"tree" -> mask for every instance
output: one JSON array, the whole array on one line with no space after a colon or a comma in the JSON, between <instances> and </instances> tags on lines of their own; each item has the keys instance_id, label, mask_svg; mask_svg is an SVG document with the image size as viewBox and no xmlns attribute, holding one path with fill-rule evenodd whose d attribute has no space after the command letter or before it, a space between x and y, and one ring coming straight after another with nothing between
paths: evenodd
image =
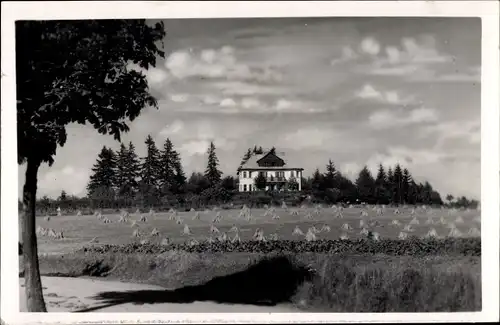
<instances>
[{"instance_id":1,"label":"tree","mask_svg":"<svg viewBox=\"0 0 500 325\"><path fill-rule=\"evenodd\" d=\"M408 169L404 167L403 172L402 181L402 185L401 187L403 200L405 203L409 203L414 200L413 199L410 195L410 187L411 183L413 180Z\"/></svg>"},{"instance_id":2,"label":"tree","mask_svg":"<svg viewBox=\"0 0 500 325\"><path fill-rule=\"evenodd\" d=\"M454 196L450 194L447 194L445 198L448 203L448 204L452 205L451 204L454 199Z\"/></svg>"},{"instance_id":3,"label":"tree","mask_svg":"<svg viewBox=\"0 0 500 325\"><path fill-rule=\"evenodd\" d=\"M177 151L173 151L173 163L175 175L175 192L178 193L182 192L186 184L186 178L182 165L180 156L178 152Z\"/></svg>"},{"instance_id":4,"label":"tree","mask_svg":"<svg viewBox=\"0 0 500 325\"><path fill-rule=\"evenodd\" d=\"M151 135L148 135L145 141L146 146L147 150L146 157L143 158L143 162L141 166L141 180L143 189L153 187L158 188L160 181L161 170L160 157L160 153Z\"/></svg>"},{"instance_id":5,"label":"tree","mask_svg":"<svg viewBox=\"0 0 500 325\"><path fill-rule=\"evenodd\" d=\"M393 201L397 203L398 204L402 204L403 202L403 191L402 187L403 181L403 172L401 167L400 164L396 164L395 168L394 169L394 176L393 174L394 180L394 197Z\"/></svg>"},{"instance_id":6,"label":"tree","mask_svg":"<svg viewBox=\"0 0 500 325\"><path fill-rule=\"evenodd\" d=\"M337 181L339 191L339 195L338 199L341 201L346 201L344 202L350 201L350 202L354 201L357 197L357 189L355 185L352 181L343 175L339 172L337 174Z\"/></svg>"},{"instance_id":7,"label":"tree","mask_svg":"<svg viewBox=\"0 0 500 325\"><path fill-rule=\"evenodd\" d=\"M258 172L258 174L256 178L254 179L254 183L256 188L263 191L266 188L267 184L267 180L263 172Z\"/></svg>"},{"instance_id":8,"label":"tree","mask_svg":"<svg viewBox=\"0 0 500 325\"><path fill-rule=\"evenodd\" d=\"M299 185L297 179L293 176L291 176L288 181L287 183L287 187L289 191L298 191L299 187Z\"/></svg>"},{"instance_id":9,"label":"tree","mask_svg":"<svg viewBox=\"0 0 500 325\"><path fill-rule=\"evenodd\" d=\"M388 201L391 203L395 203L395 195L396 187L395 182L394 173L391 167L389 167L387 173L386 194L388 197Z\"/></svg>"},{"instance_id":10,"label":"tree","mask_svg":"<svg viewBox=\"0 0 500 325\"><path fill-rule=\"evenodd\" d=\"M125 178L124 180L127 187L127 194L131 196L138 191L138 180L140 176L140 159L135 151L135 147L131 141L130 141L128 146L126 160Z\"/></svg>"},{"instance_id":11,"label":"tree","mask_svg":"<svg viewBox=\"0 0 500 325\"><path fill-rule=\"evenodd\" d=\"M263 154L264 151L263 150L262 146L257 147L256 144L253 149L253 154Z\"/></svg>"},{"instance_id":12,"label":"tree","mask_svg":"<svg viewBox=\"0 0 500 325\"><path fill-rule=\"evenodd\" d=\"M201 173L197 172L193 172L190 176L187 183L187 191L192 193L199 194L205 190L206 189L210 187L210 184L206 177Z\"/></svg>"},{"instance_id":13,"label":"tree","mask_svg":"<svg viewBox=\"0 0 500 325\"><path fill-rule=\"evenodd\" d=\"M228 192L232 192L236 190L238 188L237 185L237 180L232 176L227 176L222 179L220 184L222 188Z\"/></svg>"},{"instance_id":14,"label":"tree","mask_svg":"<svg viewBox=\"0 0 500 325\"><path fill-rule=\"evenodd\" d=\"M245 154L244 155L241 162L240 163L239 167L241 168L252 156L253 154L251 149L249 148Z\"/></svg>"},{"instance_id":15,"label":"tree","mask_svg":"<svg viewBox=\"0 0 500 325\"><path fill-rule=\"evenodd\" d=\"M98 155L96 162L91 169L93 174L90 176L90 180L87 186L87 192L89 197L93 198L98 188L101 193L105 189L114 191L114 189L116 182L116 170L117 160L116 155L112 149L105 146L103 147Z\"/></svg>"},{"instance_id":16,"label":"tree","mask_svg":"<svg viewBox=\"0 0 500 325\"><path fill-rule=\"evenodd\" d=\"M116 189L118 193L120 196L125 194L124 192L126 191L124 186L126 181L127 156L128 154L127 147L122 143L121 142L119 151L117 152L116 159L116 173L115 178L116 184Z\"/></svg>"},{"instance_id":17,"label":"tree","mask_svg":"<svg viewBox=\"0 0 500 325\"><path fill-rule=\"evenodd\" d=\"M175 173L175 155L172 142L168 137L164 143L163 149L159 156L160 171L160 175L159 184L162 190L162 194L173 192L176 184Z\"/></svg>"},{"instance_id":18,"label":"tree","mask_svg":"<svg viewBox=\"0 0 500 325\"><path fill-rule=\"evenodd\" d=\"M387 204L388 203L390 199L389 195L388 182L388 178L385 172L385 170L382 164L379 164L379 169L378 167L377 175L375 181L375 196L378 202L383 204Z\"/></svg>"},{"instance_id":19,"label":"tree","mask_svg":"<svg viewBox=\"0 0 500 325\"><path fill-rule=\"evenodd\" d=\"M215 146L213 142L211 142L209 147L207 151L208 156L208 160L207 167L205 171L205 175L208 180L210 184L210 186L214 186L218 184L221 179L222 173L219 169L218 171L219 161L215 152Z\"/></svg>"},{"instance_id":20,"label":"tree","mask_svg":"<svg viewBox=\"0 0 500 325\"><path fill-rule=\"evenodd\" d=\"M130 201L135 195L138 190L138 182L140 167L140 161L135 151L135 147L132 142L129 142L128 147L123 143L121 143L117 156L116 181L116 190L121 200L125 200L124 204L130 204Z\"/></svg>"},{"instance_id":21,"label":"tree","mask_svg":"<svg viewBox=\"0 0 500 325\"><path fill-rule=\"evenodd\" d=\"M276 148L273 146L269 151L270 154L276 154Z\"/></svg>"},{"instance_id":22,"label":"tree","mask_svg":"<svg viewBox=\"0 0 500 325\"><path fill-rule=\"evenodd\" d=\"M336 188L337 186L336 181L337 175L337 171L334 164L330 158L327 165L326 166L326 172L324 175L324 182L325 188L329 189Z\"/></svg>"},{"instance_id":23,"label":"tree","mask_svg":"<svg viewBox=\"0 0 500 325\"><path fill-rule=\"evenodd\" d=\"M67 195L66 191L62 190L60 196L58 198L59 201L64 202L67 200Z\"/></svg>"},{"instance_id":24,"label":"tree","mask_svg":"<svg viewBox=\"0 0 500 325\"><path fill-rule=\"evenodd\" d=\"M320 172L318 168L316 168L312 176L311 184L313 192L313 194L320 195L320 191L321 193L323 190L323 176Z\"/></svg>"},{"instance_id":25,"label":"tree","mask_svg":"<svg viewBox=\"0 0 500 325\"><path fill-rule=\"evenodd\" d=\"M419 190L418 186L413 179L410 182L408 190L408 203L411 204L416 204L421 202L419 194Z\"/></svg>"},{"instance_id":26,"label":"tree","mask_svg":"<svg viewBox=\"0 0 500 325\"><path fill-rule=\"evenodd\" d=\"M144 20L69 20L61 21L28 21L17 21L15 27L16 38L17 126L18 164L26 164L26 175L23 190L23 213L21 225L23 237L23 255L28 312L46 312L39 271L35 226L36 198L38 169L43 162L52 165L58 146L64 146L67 138L66 127L69 123L90 124L101 134L109 134L119 141L121 133L129 130L127 120L134 120L145 106L158 107L155 98L150 95L145 74L127 68L129 61L144 69L155 66L158 56L165 56L158 46L165 34L162 22L149 27Z\"/></svg>"},{"instance_id":27,"label":"tree","mask_svg":"<svg viewBox=\"0 0 500 325\"><path fill-rule=\"evenodd\" d=\"M363 202L372 203L374 202L375 194L375 180L371 174L367 166L364 166L362 170L359 173L355 183L357 188L358 194L359 199Z\"/></svg>"}]
</instances>

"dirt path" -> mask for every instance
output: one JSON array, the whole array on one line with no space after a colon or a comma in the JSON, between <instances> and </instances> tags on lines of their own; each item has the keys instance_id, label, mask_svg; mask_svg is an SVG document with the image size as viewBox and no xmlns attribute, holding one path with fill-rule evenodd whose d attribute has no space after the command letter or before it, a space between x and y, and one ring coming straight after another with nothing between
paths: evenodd
<instances>
[{"instance_id":1,"label":"dirt path","mask_svg":"<svg viewBox=\"0 0 500 325\"><path fill-rule=\"evenodd\" d=\"M189 313L202 312L224 313L241 312L245 313L260 312L298 312L293 306L285 305L268 307L264 306L219 304L212 302L172 303L158 302L148 302L140 304L134 303L134 294L129 295L128 291L156 292L160 292L166 288L152 285L127 283L115 281L105 281L83 278L49 277L42 277L42 284L48 312L76 312L80 311L95 312L144 312L148 313L163 312ZM102 302L93 297L102 292L113 292L113 296L127 297L126 302ZM24 283L24 279L20 278L20 312L26 311Z\"/></svg>"}]
</instances>

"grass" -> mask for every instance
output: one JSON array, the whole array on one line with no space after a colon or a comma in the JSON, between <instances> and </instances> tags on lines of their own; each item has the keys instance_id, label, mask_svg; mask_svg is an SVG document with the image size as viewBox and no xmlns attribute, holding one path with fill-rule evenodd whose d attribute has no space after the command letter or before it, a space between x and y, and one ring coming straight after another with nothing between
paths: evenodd
<instances>
[{"instance_id":1,"label":"grass","mask_svg":"<svg viewBox=\"0 0 500 325\"><path fill-rule=\"evenodd\" d=\"M214 281L218 283L215 291L219 292L219 296L212 299L224 302L260 294L264 296L273 294L269 287L291 276L291 269L272 266L265 273L253 274L247 270L265 260L273 260L283 255L296 267L309 266L316 271L312 277L301 283L292 290L279 287L274 289L293 293L285 299L308 311L349 312L423 312L476 311L481 309L481 292L480 257L460 257L438 256L423 257L399 256L333 255L313 253L306 253L294 255L246 253L189 253L181 251L172 251L157 255L127 254L116 253L94 254L79 253L68 255L45 255L40 257L41 274L64 276L97 276L106 279L159 285L172 290L195 286L206 286ZM245 281L229 281L235 274L245 274ZM256 283L250 287L244 283ZM222 298L220 292L227 292ZM207 286L213 288L213 284Z\"/></svg>"}]
</instances>

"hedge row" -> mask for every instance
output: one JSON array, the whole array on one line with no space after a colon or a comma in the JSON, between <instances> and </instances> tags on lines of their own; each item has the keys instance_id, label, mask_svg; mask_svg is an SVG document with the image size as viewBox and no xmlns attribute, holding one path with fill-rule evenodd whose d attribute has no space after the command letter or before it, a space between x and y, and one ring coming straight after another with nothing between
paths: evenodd
<instances>
[{"instance_id":1,"label":"hedge row","mask_svg":"<svg viewBox=\"0 0 500 325\"><path fill-rule=\"evenodd\" d=\"M210 253L239 252L268 253L274 252L299 253L310 252L336 254L380 254L396 256L408 255L415 256L447 255L476 256L481 256L481 238L475 238L419 239L415 237L407 240L398 240L386 239L379 241L374 241L366 239L350 240L320 240L312 242L285 240L263 242L255 241L248 241L237 243L227 242L201 242L193 245L188 243L163 245L134 243L125 245L98 245L81 248L85 252L102 254L110 252L130 254L134 253L151 254L160 254L168 251L179 250L196 253L212 252Z\"/></svg>"}]
</instances>

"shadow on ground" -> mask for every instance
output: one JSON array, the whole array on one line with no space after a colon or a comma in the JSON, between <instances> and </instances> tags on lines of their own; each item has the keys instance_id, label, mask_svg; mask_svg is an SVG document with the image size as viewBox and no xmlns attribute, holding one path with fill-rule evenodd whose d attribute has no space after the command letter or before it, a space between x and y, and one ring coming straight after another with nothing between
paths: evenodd
<instances>
[{"instance_id":1,"label":"shadow on ground","mask_svg":"<svg viewBox=\"0 0 500 325\"><path fill-rule=\"evenodd\" d=\"M288 303L300 284L313 278L314 272L304 267L295 265L286 257L276 257L261 261L240 272L215 278L201 285L189 286L174 290L150 290L115 292L103 292L92 298L104 303L102 305L78 311L79 312L88 312L112 306L129 303L138 304L173 303L191 303L197 301L212 301L217 303L234 304L247 304L263 306L274 306L280 303Z\"/></svg>"}]
</instances>

